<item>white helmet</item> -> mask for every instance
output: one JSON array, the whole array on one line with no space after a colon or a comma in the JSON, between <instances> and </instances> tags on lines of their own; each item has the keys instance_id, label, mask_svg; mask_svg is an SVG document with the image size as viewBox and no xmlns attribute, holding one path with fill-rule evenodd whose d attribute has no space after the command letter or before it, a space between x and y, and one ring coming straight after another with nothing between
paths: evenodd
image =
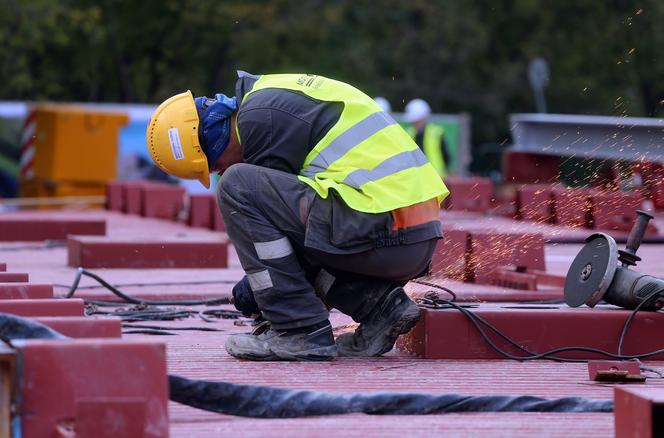
<instances>
[{"instance_id":1,"label":"white helmet","mask_svg":"<svg viewBox=\"0 0 664 438\"><path fill-rule=\"evenodd\" d=\"M386 98L379 96L375 97L374 96L374 101L381 107L384 112L391 113L391 106L389 102Z\"/></svg>"},{"instance_id":2,"label":"white helmet","mask_svg":"<svg viewBox=\"0 0 664 438\"><path fill-rule=\"evenodd\" d=\"M411 100L406 106L405 109L405 115L404 117L407 122L412 123L420 120L427 119L431 114L431 109L428 103L420 98Z\"/></svg>"}]
</instances>

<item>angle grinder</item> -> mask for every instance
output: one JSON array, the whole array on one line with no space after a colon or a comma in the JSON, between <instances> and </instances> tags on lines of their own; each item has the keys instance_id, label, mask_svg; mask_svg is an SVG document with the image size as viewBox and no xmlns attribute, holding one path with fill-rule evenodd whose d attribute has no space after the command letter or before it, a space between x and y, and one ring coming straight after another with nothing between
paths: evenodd
<instances>
[{"instance_id":1,"label":"angle grinder","mask_svg":"<svg viewBox=\"0 0 664 438\"><path fill-rule=\"evenodd\" d=\"M565 302L572 307L577 307L583 304L593 307L601 301L632 310L638 306L643 310L659 311L664 305L664 280L628 269L642 259L636 253L643 239L648 223L654 217L644 211L637 211L637 218L631 230L624 250L618 250L615 239L604 233L596 233L589 236L585 244L572 263L566 277L564 292Z\"/></svg>"}]
</instances>

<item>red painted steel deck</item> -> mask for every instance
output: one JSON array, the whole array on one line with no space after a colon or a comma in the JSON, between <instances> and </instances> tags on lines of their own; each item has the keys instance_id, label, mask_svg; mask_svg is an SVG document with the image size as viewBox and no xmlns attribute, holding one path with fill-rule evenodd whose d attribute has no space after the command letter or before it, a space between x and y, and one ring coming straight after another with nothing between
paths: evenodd
<instances>
[{"instance_id":1,"label":"red painted steel deck","mask_svg":"<svg viewBox=\"0 0 664 438\"><path fill-rule=\"evenodd\" d=\"M543 361L524 363L499 360L421 360L395 350L382 358L358 359L338 359L329 363L256 363L236 360L228 356L223 347L224 340L230 333L250 331L250 326L235 326L233 319L207 323L196 317L181 321L157 323L164 326L200 326L221 328L223 332L180 332L175 336L123 335L129 339L148 339L166 342L169 372L192 378L330 391L402 391L479 394L533 395L547 397L581 396L596 398L613 398L613 384L589 382L586 364L563 364ZM479 436L483 437L582 436L611 436L615 428L611 414L465 414L387 417L355 415L282 420L258 420L218 415L171 403L169 407L171 436L188 438L231 435L253 437L280 436L341 436L345 437L398 436ZM227 296L232 286L243 274L232 246L229 250L229 267L225 269L102 269L94 271L112 283L127 284L143 283L149 286L125 286L122 290L143 298L203 298ZM8 264L11 271L29 273L31 282L55 284L56 295L63 296L74 277L75 269L67 266L67 248L15 242L0 244L0 260ZM107 235L112 238L142 238L148 235L208 238L219 233L172 222L105 211L80 211L76 217L107 219ZM499 228L503 231L541 232L546 236L581 239L592 232L506 219L501 217L445 211L442 216L445 226L471 224L476 228ZM473 301L534 299L562 299L562 291L556 288L534 291L525 291L433 278L435 282L451 288L464 300ZM564 275L581 244L546 244L545 261L548 272ZM659 263L664 246L645 244L639 252L643 259L637 270L655 275L664 275L664 267ZM77 298L112 299L112 295L100 288L89 289L95 282L84 277ZM352 329L350 320L334 310L331 318L338 332ZM650 378L643 387L664 388L664 379ZM157 283L179 283L188 281L214 281L218 283L179 285L153 285ZM414 293L423 293L431 287L410 283L407 288ZM73 212L35 212L37 216L70 216ZM664 369L664 362L648 362L652 366Z\"/></svg>"}]
</instances>

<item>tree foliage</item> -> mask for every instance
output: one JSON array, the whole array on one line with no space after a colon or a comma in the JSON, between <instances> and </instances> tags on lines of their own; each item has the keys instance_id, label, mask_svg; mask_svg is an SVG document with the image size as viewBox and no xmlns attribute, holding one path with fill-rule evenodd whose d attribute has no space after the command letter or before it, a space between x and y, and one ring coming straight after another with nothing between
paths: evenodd
<instances>
[{"instance_id":1,"label":"tree foliage","mask_svg":"<svg viewBox=\"0 0 664 438\"><path fill-rule=\"evenodd\" d=\"M534 111L533 97L527 79L527 65L535 55L548 60L552 79L546 95L550 112L660 116L664 97L664 34L657 29L664 20L664 3L654 0L575 0L548 1L542 0L392 0L224 1L202 0L6 0L0 3L0 99L90 101L157 102L186 88L199 95L222 91L231 93L236 68L258 73L279 72L314 72L350 82L372 95L386 96L398 111L413 97L426 98L436 112L471 112L477 141L499 140L508 133L507 114Z\"/></svg>"}]
</instances>

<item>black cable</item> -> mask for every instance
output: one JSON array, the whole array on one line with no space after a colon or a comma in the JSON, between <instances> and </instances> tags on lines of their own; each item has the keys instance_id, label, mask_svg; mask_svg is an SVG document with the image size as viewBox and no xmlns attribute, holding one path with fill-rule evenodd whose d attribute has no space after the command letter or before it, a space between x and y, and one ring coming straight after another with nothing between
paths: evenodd
<instances>
[{"instance_id":1,"label":"black cable","mask_svg":"<svg viewBox=\"0 0 664 438\"><path fill-rule=\"evenodd\" d=\"M623 326L620 337L618 347L618 355L621 355L622 351L622 348L627 331L632 321L636 314L647 302L649 300L664 291L664 289L658 289L647 295L635 308L630 314Z\"/></svg>"},{"instance_id":2,"label":"black cable","mask_svg":"<svg viewBox=\"0 0 664 438\"><path fill-rule=\"evenodd\" d=\"M99 315L119 317L122 321L130 322L137 321L156 321L173 320L187 318L198 314L198 312L184 309L162 309L148 308L146 309L124 309L112 312L107 312L94 309L86 311L86 315Z\"/></svg>"},{"instance_id":3,"label":"black cable","mask_svg":"<svg viewBox=\"0 0 664 438\"><path fill-rule=\"evenodd\" d=\"M204 281L195 281L173 282L140 283L113 284L112 286L116 288L135 287L143 287L166 286L174 286L197 285L222 284L234 284L237 282L233 280L208 280ZM102 285L88 285L84 286L78 286L76 290L84 290L106 288ZM57 283L52 286L59 288L70 289L72 285L58 284Z\"/></svg>"},{"instance_id":4,"label":"black cable","mask_svg":"<svg viewBox=\"0 0 664 438\"><path fill-rule=\"evenodd\" d=\"M148 300L138 299L125 294L96 274L79 267L76 274L74 281L65 297L66 298L72 298L78 289L82 276L90 277L99 283L103 287L125 301L132 304L155 305L180 305L184 306L207 305L229 304L231 300L227 297L199 300Z\"/></svg>"},{"instance_id":5,"label":"black cable","mask_svg":"<svg viewBox=\"0 0 664 438\"><path fill-rule=\"evenodd\" d=\"M138 330L123 331L122 334L141 334L148 335L169 336L174 336L177 334L163 330L141 329L136 329Z\"/></svg>"},{"instance_id":6,"label":"black cable","mask_svg":"<svg viewBox=\"0 0 664 438\"><path fill-rule=\"evenodd\" d=\"M225 330L216 328L208 327L170 327L151 325L133 324L127 323L122 325L123 328L138 329L161 330L168 331L195 331L218 332L222 332Z\"/></svg>"},{"instance_id":7,"label":"black cable","mask_svg":"<svg viewBox=\"0 0 664 438\"><path fill-rule=\"evenodd\" d=\"M419 284L427 286L436 288L445 292L451 295L452 299L451 301L455 301L457 300L457 296L454 292L447 288L430 282L418 279L413 279L409 281Z\"/></svg>"},{"instance_id":8,"label":"black cable","mask_svg":"<svg viewBox=\"0 0 664 438\"><path fill-rule=\"evenodd\" d=\"M211 318L224 319L238 319L245 316L239 311L227 309L210 309L208 310L204 310L199 312L198 314L200 318L207 322L216 322Z\"/></svg>"}]
</instances>

